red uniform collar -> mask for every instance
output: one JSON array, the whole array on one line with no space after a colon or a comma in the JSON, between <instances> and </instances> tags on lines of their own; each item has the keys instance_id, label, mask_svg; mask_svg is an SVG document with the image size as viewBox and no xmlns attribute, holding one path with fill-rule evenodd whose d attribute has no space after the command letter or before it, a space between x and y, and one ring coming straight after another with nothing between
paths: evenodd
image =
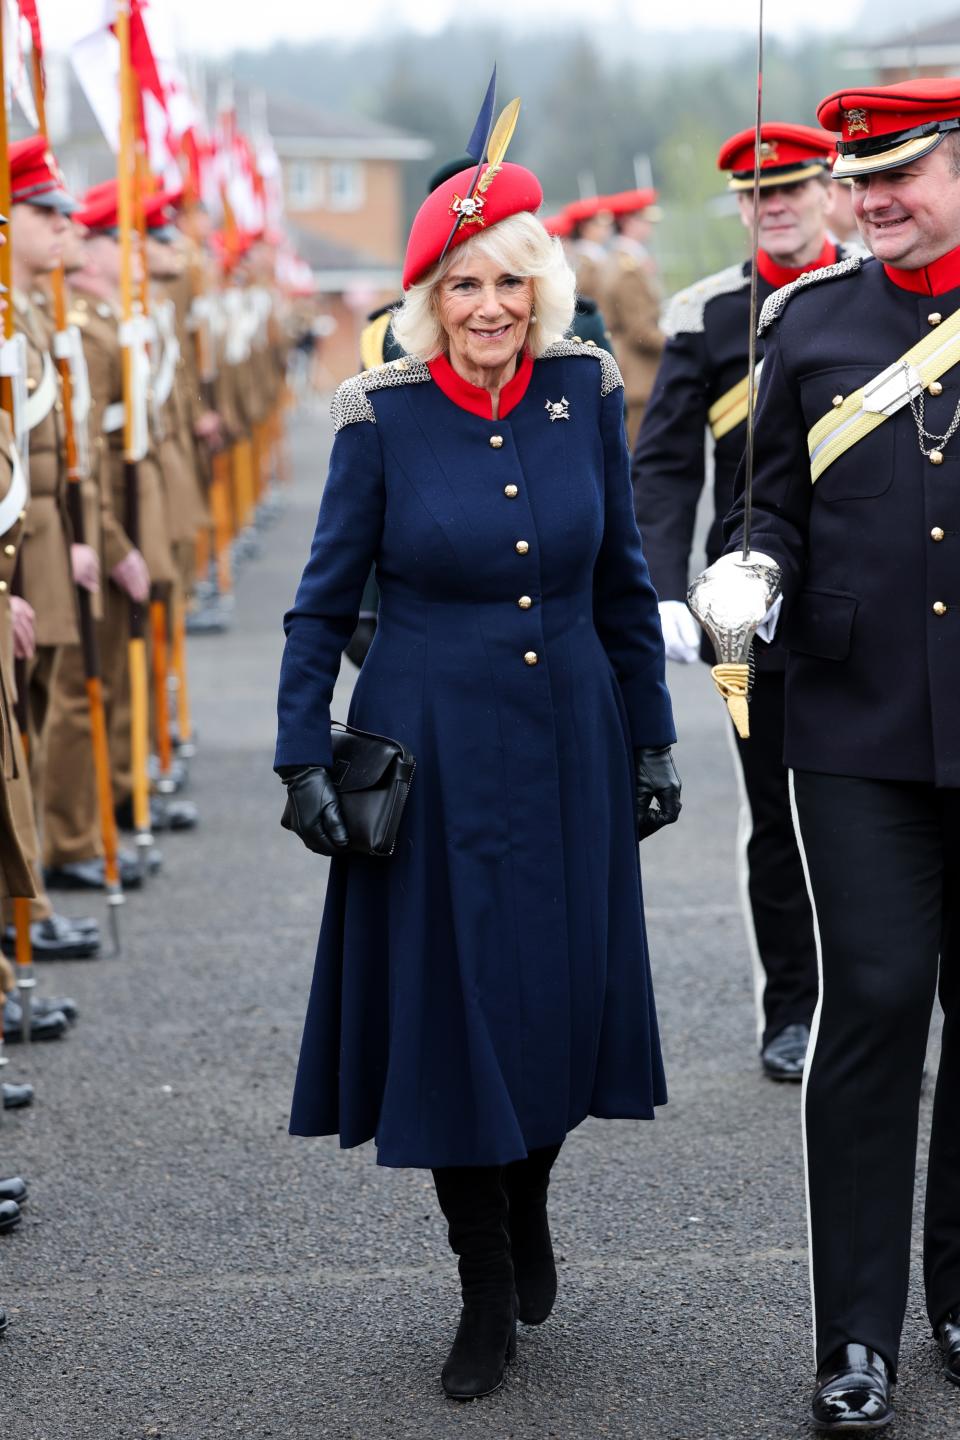
<instances>
[{"instance_id":1,"label":"red uniform collar","mask_svg":"<svg viewBox=\"0 0 960 1440\"><path fill-rule=\"evenodd\" d=\"M760 249L757 256L757 265L759 273L767 282L777 288L792 282L805 273L819 269L837 262L837 249L835 244L827 238L818 257L813 261L799 268L782 266L773 260L764 250Z\"/></svg>"},{"instance_id":2,"label":"red uniform collar","mask_svg":"<svg viewBox=\"0 0 960 1440\"><path fill-rule=\"evenodd\" d=\"M926 296L936 296L960 287L960 245L921 269L906 270L884 263L883 268L887 276L897 287L910 292Z\"/></svg>"},{"instance_id":3,"label":"red uniform collar","mask_svg":"<svg viewBox=\"0 0 960 1440\"><path fill-rule=\"evenodd\" d=\"M444 354L427 363L431 376L443 393L459 407L483 419L492 420L492 402L490 392L467 381L456 372ZM532 377L533 361L529 353L525 350L514 376L501 388L499 396L499 419L505 419L524 397Z\"/></svg>"}]
</instances>

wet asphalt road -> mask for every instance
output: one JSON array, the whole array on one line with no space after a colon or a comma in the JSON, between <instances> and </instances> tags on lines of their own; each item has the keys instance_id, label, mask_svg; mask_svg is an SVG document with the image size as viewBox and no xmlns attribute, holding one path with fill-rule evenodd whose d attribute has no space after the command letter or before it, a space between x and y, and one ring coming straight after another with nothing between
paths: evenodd
<instances>
[{"instance_id":1,"label":"wet asphalt road","mask_svg":"<svg viewBox=\"0 0 960 1440\"><path fill-rule=\"evenodd\" d=\"M720 706L703 667L672 668L685 806L681 822L642 849L650 938L671 1099L654 1124L589 1121L570 1137L557 1168L552 1207L561 1283L556 1314L540 1330L526 1330L502 1392L462 1407L443 1399L438 1376L459 1312L455 1273L426 1174L377 1169L371 1147L340 1154L334 1140L291 1140L285 1126L324 886L324 866L278 827L282 792L270 769L281 619L307 552L331 432L319 406L291 424L296 480L258 558L240 574L234 631L191 642L193 704L200 740L190 791L202 808L202 829L164 841L164 874L126 905L123 958L43 967L42 991L77 997L82 1019L64 1043L11 1050L6 1077L37 1084L35 1108L6 1116L0 1132L0 1174L24 1173L32 1189L23 1225L0 1242L0 1298L12 1320L0 1350L0 1434L7 1440L206 1440L237 1435L256 1440L448 1440L628 1440L793 1440L804 1435L811 1362L798 1089L765 1083L757 1068L752 982L734 881L736 795ZM904 1440L960 1435L960 1394L940 1379L916 1276L906 1322L895 1434ZM350 676L343 676L334 711L344 715Z\"/></svg>"}]
</instances>

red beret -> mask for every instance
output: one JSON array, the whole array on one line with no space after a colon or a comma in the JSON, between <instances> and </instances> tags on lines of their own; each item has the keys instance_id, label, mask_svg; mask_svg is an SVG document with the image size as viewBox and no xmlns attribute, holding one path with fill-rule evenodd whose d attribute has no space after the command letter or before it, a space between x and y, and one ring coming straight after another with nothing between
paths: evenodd
<instances>
[{"instance_id":1,"label":"red beret","mask_svg":"<svg viewBox=\"0 0 960 1440\"><path fill-rule=\"evenodd\" d=\"M960 78L937 78L906 81L886 86L837 91L823 100L817 110L818 121L827 129L840 132L839 155L834 170L835 178L850 178L904 165L932 151L948 131L960 128Z\"/></svg>"},{"instance_id":2,"label":"red beret","mask_svg":"<svg viewBox=\"0 0 960 1440\"><path fill-rule=\"evenodd\" d=\"M766 122L761 125L760 139L761 171L759 183L761 189L798 182L825 172L835 157L835 139L814 127L793 123ZM752 189L754 181L756 129L751 127L729 138L721 148L717 158L717 168L731 172L729 188L736 191Z\"/></svg>"},{"instance_id":3,"label":"red beret","mask_svg":"<svg viewBox=\"0 0 960 1440\"><path fill-rule=\"evenodd\" d=\"M655 207L658 192L652 187L622 191L601 198L601 208L616 216L636 214ZM658 208L652 218L660 218Z\"/></svg>"},{"instance_id":4,"label":"red beret","mask_svg":"<svg viewBox=\"0 0 960 1440\"><path fill-rule=\"evenodd\" d=\"M456 224L457 228L451 243L452 248L507 218L519 213L537 211L544 197L537 176L524 167L504 161L500 167L484 166L474 199L468 199L476 168L464 169L443 182L426 197L414 220L408 241L402 280L404 290L421 280L438 261Z\"/></svg>"},{"instance_id":5,"label":"red beret","mask_svg":"<svg viewBox=\"0 0 960 1440\"><path fill-rule=\"evenodd\" d=\"M11 185L11 204L25 203L58 210L65 214L71 214L76 207L66 188L57 163L45 137L37 135L10 145L8 151Z\"/></svg>"},{"instance_id":6,"label":"red beret","mask_svg":"<svg viewBox=\"0 0 960 1440\"><path fill-rule=\"evenodd\" d=\"M594 218L598 215L610 213L606 197L592 196L570 202L564 208L563 213L572 225Z\"/></svg>"},{"instance_id":7,"label":"red beret","mask_svg":"<svg viewBox=\"0 0 960 1440\"><path fill-rule=\"evenodd\" d=\"M543 218L542 222L548 234L555 237L564 238L570 235L572 228L572 223L565 211L561 212L553 216Z\"/></svg>"}]
</instances>

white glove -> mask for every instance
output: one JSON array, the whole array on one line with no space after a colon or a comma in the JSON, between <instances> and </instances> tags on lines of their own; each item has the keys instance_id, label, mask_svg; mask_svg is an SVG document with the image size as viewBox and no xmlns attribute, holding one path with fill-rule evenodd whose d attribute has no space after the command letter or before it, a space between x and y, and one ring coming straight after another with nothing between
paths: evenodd
<instances>
[{"instance_id":1,"label":"white glove","mask_svg":"<svg viewBox=\"0 0 960 1440\"><path fill-rule=\"evenodd\" d=\"M687 664L696 662L700 656L700 626L684 602L673 600L659 601L660 619L667 660Z\"/></svg>"}]
</instances>

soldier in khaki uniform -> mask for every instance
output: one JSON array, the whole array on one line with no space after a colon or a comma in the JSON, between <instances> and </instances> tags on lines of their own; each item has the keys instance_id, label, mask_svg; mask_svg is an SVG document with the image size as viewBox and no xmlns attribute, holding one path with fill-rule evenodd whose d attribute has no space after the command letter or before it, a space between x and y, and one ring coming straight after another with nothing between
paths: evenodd
<instances>
[{"instance_id":1,"label":"soldier in khaki uniform","mask_svg":"<svg viewBox=\"0 0 960 1440\"><path fill-rule=\"evenodd\" d=\"M646 247L652 227L660 213L655 204L656 190L636 189L605 197L605 203L614 217L616 229L603 276L604 309L624 383L628 440L632 452L653 386L666 338L658 325L662 298L653 261Z\"/></svg>"},{"instance_id":2,"label":"soldier in khaki uniform","mask_svg":"<svg viewBox=\"0 0 960 1440\"><path fill-rule=\"evenodd\" d=\"M567 253L575 272L578 295L592 300L605 310L604 285L608 248L613 229L613 218L604 197L593 196L569 203L561 213L570 227Z\"/></svg>"}]
</instances>

